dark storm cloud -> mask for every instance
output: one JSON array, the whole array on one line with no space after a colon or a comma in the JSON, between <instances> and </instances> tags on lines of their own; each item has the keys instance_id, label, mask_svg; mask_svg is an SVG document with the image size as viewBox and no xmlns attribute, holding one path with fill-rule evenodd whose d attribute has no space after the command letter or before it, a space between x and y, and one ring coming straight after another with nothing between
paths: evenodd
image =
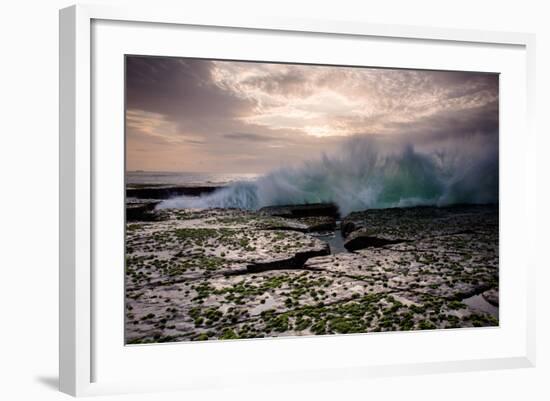
<instances>
[{"instance_id":1,"label":"dark storm cloud","mask_svg":"<svg viewBox=\"0 0 550 401\"><path fill-rule=\"evenodd\" d=\"M225 138L237 140L255 141L262 142L268 142L273 141L278 139L272 136L252 133L229 133L222 136Z\"/></svg>"},{"instance_id":2,"label":"dark storm cloud","mask_svg":"<svg viewBox=\"0 0 550 401\"><path fill-rule=\"evenodd\" d=\"M127 105L129 109L138 109L175 116L182 114L189 116L216 116L220 118L236 115L249 109L253 102L239 98L230 92L221 90L213 83L211 74L212 62L205 60L188 60L173 58L155 58L127 57Z\"/></svg>"},{"instance_id":3,"label":"dark storm cloud","mask_svg":"<svg viewBox=\"0 0 550 401\"><path fill-rule=\"evenodd\" d=\"M434 115L419 119L413 124L406 122L393 122L387 124L387 128L394 132L417 137L421 136L427 138L434 139L446 139L450 137L460 137L464 138L475 135L490 136L497 136L499 123L498 118L498 102L492 102L486 105L462 110L459 114L452 110L444 110Z\"/></svg>"}]
</instances>

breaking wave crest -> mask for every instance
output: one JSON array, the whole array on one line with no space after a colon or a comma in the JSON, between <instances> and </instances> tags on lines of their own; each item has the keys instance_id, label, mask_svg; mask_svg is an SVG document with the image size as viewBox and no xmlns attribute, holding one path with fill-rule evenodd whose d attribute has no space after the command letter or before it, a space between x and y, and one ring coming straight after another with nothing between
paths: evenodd
<instances>
[{"instance_id":1,"label":"breaking wave crest","mask_svg":"<svg viewBox=\"0 0 550 401\"><path fill-rule=\"evenodd\" d=\"M355 211L376 208L402 207L424 205L442 206L463 203L477 204L498 202L498 144L495 139L480 136L428 146L422 145L414 146L408 142L374 136L352 139L345 143L339 151L332 155L323 154L320 159L306 162L298 167L279 169L262 176L253 182L238 182L209 194L198 197L183 196L163 201L159 208L209 208L218 207L256 210L265 206L330 202L338 206L342 215Z\"/></svg>"}]
</instances>

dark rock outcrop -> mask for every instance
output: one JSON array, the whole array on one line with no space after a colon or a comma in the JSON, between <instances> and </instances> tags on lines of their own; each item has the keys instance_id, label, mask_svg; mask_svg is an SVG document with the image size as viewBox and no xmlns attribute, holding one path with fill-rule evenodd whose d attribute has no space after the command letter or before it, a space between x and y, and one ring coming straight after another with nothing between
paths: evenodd
<instances>
[{"instance_id":1,"label":"dark rock outcrop","mask_svg":"<svg viewBox=\"0 0 550 401\"><path fill-rule=\"evenodd\" d=\"M135 187L129 186L126 189L126 197L133 197L143 199L168 199L172 197L185 195L190 196L198 196L211 193L221 187L214 186L199 186L195 187L173 186L166 186L136 186Z\"/></svg>"},{"instance_id":2,"label":"dark rock outcrop","mask_svg":"<svg viewBox=\"0 0 550 401\"><path fill-rule=\"evenodd\" d=\"M345 238L350 234L358 229L358 228L355 222L345 219L343 220L342 220L340 225L341 229L342 236Z\"/></svg>"},{"instance_id":3,"label":"dark rock outcrop","mask_svg":"<svg viewBox=\"0 0 550 401\"><path fill-rule=\"evenodd\" d=\"M366 230L383 233L385 237L391 238L393 237L414 240L432 235L436 227L439 235L474 234L483 234L497 232L499 227L490 218L497 209L497 205L457 205L444 207L424 206L418 206L406 208L372 209L363 211L353 212L341 219L341 231L344 238L348 237L353 231ZM484 224L479 223L484 220Z\"/></svg>"},{"instance_id":4,"label":"dark rock outcrop","mask_svg":"<svg viewBox=\"0 0 550 401\"><path fill-rule=\"evenodd\" d=\"M294 269L301 268L309 258L313 258L313 257L330 255L330 248L327 244L323 249L310 250L296 253L293 257L285 259L262 262L255 262L247 265L247 270L252 273L262 272L264 271L282 269Z\"/></svg>"},{"instance_id":5,"label":"dark rock outcrop","mask_svg":"<svg viewBox=\"0 0 550 401\"><path fill-rule=\"evenodd\" d=\"M330 231L334 231L336 227L336 222L335 218L327 216L314 216L310 217L307 217L292 219L276 217L266 225L261 228L268 230L297 231L304 233L309 233Z\"/></svg>"},{"instance_id":6,"label":"dark rock outcrop","mask_svg":"<svg viewBox=\"0 0 550 401\"><path fill-rule=\"evenodd\" d=\"M329 216L315 216L311 217L308 217L296 219L300 222L307 226L307 232L317 232L330 231L334 231L336 227L336 218Z\"/></svg>"},{"instance_id":7,"label":"dark rock outcrop","mask_svg":"<svg viewBox=\"0 0 550 401\"><path fill-rule=\"evenodd\" d=\"M349 251L353 251L371 247L382 247L387 245L405 242L405 240L396 238L390 238L378 235L374 235L366 231L361 230L357 230L350 234L348 239L344 243L344 247Z\"/></svg>"},{"instance_id":8,"label":"dark rock outcrop","mask_svg":"<svg viewBox=\"0 0 550 401\"><path fill-rule=\"evenodd\" d=\"M317 204L294 205L270 206L260 209L260 213L265 215L288 218L298 218L320 216L326 216L335 218L339 218L339 212L337 206L331 203L315 203Z\"/></svg>"},{"instance_id":9,"label":"dark rock outcrop","mask_svg":"<svg viewBox=\"0 0 550 401\"><path fill-rule=\"evenodd\" d=\"M482 293L482 297L490 304L496 307L500 306L499 305L499 294L498 289L493 288L486 291Z\"/></svg>"},{"instance_id":10,"label":"dark rock outcrop","mask_svg":"<svg viewBox=\"0 0 550 401\"><path fill-rule=\"evenodd\" d=\"M126 218L128 222L143 221L154 221L159 220L154 210L159 201L149 201L151 202L146 202L126 203Z\"/></svg>"}]
</instances>

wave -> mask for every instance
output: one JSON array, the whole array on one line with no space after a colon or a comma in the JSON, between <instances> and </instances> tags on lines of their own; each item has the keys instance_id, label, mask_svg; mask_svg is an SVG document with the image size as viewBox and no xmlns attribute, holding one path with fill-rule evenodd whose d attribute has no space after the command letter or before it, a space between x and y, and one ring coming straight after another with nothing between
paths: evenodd
<instances>
[{"instance_id":1,"label":"wave","mask_svg":"<svg viewBox=\"0 0 550 401\"><path fill-rule=\"evenodd\" d=\"M238 182L209 194L198 197L184 196L163 201L158 208L237 208L253 210L266 206L331 202L337 205L342 215L355 211L373 208L405 207L423 205L433 205L440 206L464 203L478 204L498 202L498 139L485 136L473 136L460 141L455 140L434 144L419 143L415 146L408 141L378 136L349 139L338 151L331 155L323 154L318 160L308 161L297 167L278 169L260 177L252 182Z\"/></svg>"}]
</instances>

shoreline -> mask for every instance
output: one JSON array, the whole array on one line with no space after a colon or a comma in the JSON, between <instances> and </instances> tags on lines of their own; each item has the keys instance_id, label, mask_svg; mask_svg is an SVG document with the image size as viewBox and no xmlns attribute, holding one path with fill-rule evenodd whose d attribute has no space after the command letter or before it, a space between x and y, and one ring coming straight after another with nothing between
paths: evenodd
<instances>
[{"instance_id":1,"label":"shoreline","mask_svg":"<svg viewBox=\"0 0 550 401\"><path fill-rule=\"evenodd\" d=\"M456 205L440 208L427 206L359 211L342 217L334 213L334 205L318 204L272 207L251 211L236 209L163 209L150 211L149 220L127 221L127 306L126 343L160 342L276 336L468 327L486 327L498 325L498 205ZM339 234L343 247L336 253L329 242ZM497 305L497 315L486 312L495 310L482 305L484 298ZM349 315L349 310L357 310L358 315Z\"/></svg>"},{"instance_id":2,"label":"shoreline","mask_svg":"<svg viewBox=\"0 0 550 401\"><path fill-rule=\"evenodd\" d=\"M152 184L127 184L125 191L127 198L150 199L156 199L165 200L174 197L186 195L189 196L198 196L211 193L224 186L206 185L188 185Z\"/></svg>"}]
</instances>

